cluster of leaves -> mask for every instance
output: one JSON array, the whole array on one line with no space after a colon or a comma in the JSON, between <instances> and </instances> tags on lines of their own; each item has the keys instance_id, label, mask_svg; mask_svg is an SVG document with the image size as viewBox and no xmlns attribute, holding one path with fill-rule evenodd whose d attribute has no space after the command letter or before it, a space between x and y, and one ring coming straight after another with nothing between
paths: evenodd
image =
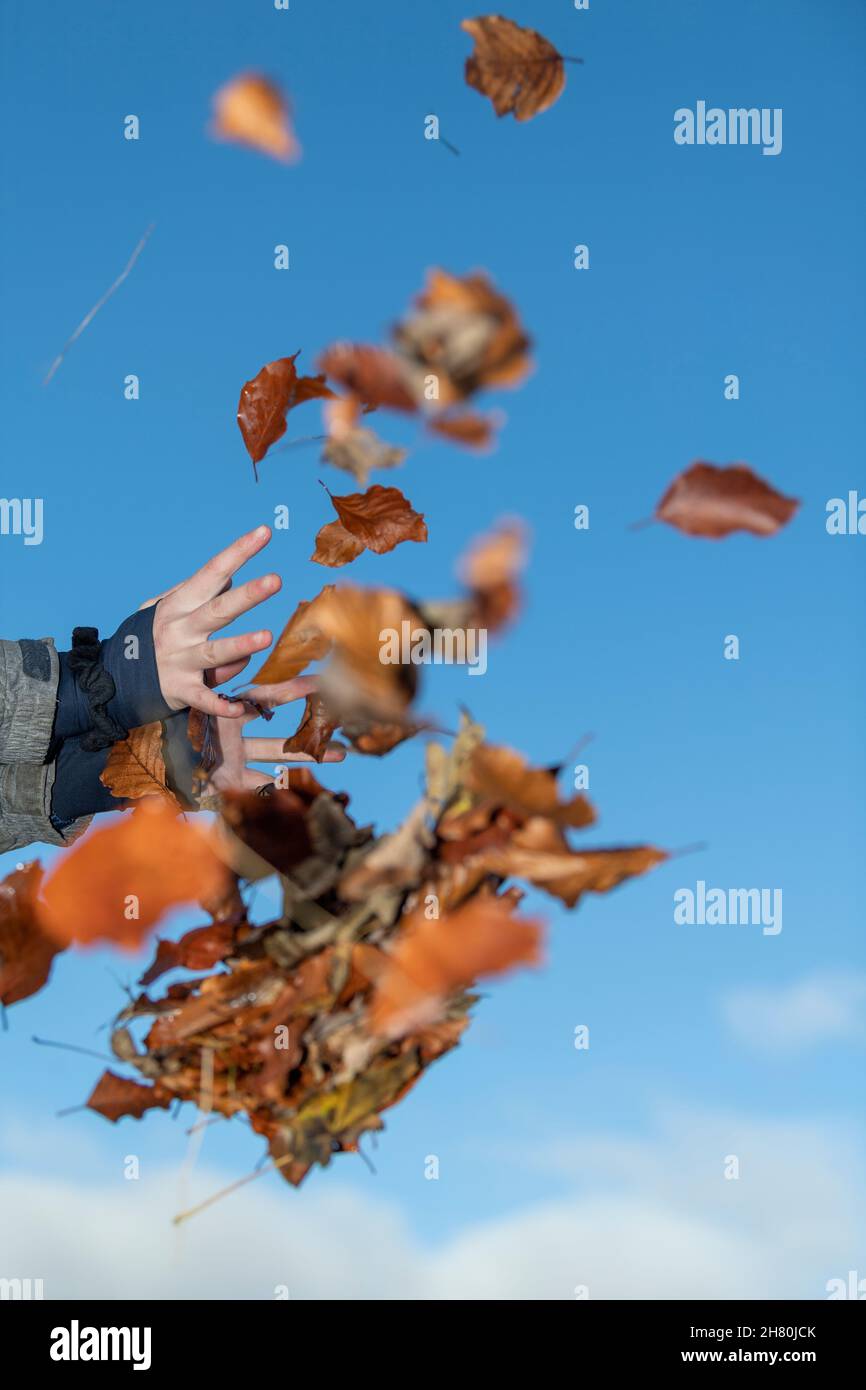
<instances>
[{"instance_id":1,"label":"cluster of leaves","mask_svg":"<svg viewBox=\"0 0 866 1390\"><path fill-rule=\"evenodd\" d=\"M575 850L567 836L592 824L595 812L586 798L560 799L555 768L530 768L518 752L484 743L483 730L466 716L450 750L435 740L428 745L425 794L396 832L380 837L350 818L347 795L325 790L306 767L292 770L289 788L226 794L220 828L207 834L178 820L168 806L147 798L129 819L92 835L66 857L38 897L39 867L14 874L0 887L0 997L9 1004L44 984L53 954L67 942L104 938L136 947L171 902L196 898L208 907L210 922L175 941L162 941L141 983L145 988L175 968L213 972L170 986L159 999L142 992L118 1015L110 1043L115 1056L140 1074L137 1081L109 1069L100 1079L86 1104L111 1120L186 1100L220 1116L244 1116L289 1182L298 1184L313 1163L327 1164L334 1152L355 1150L363 1133L382 1127L381 1113L402 1098L430 1063L455 1046L468 1024L474 982L541 959L541 923L517 914L522 892L507 880L521 878L572 908L586 892L604 893L666 857L653 847ZM257 926L247 918L241 884L278 873L284 907L277 920ZM128 922L121 907L135 893L137 914ZM150 1023L141 1047L134 1033L139 1019Z\"/></svg>"}]
</instances>

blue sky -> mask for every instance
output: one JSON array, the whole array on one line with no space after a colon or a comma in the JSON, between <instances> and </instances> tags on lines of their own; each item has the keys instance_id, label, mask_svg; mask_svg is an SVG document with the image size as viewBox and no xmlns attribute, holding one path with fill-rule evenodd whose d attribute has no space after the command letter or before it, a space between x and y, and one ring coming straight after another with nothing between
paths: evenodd
<instances>
[{"instance_id":1,"label":"blue sky","mask_svg":"<svg viewBox=\"0 0 866 1390\"><path fill-rule=\"evenodd\" d=\"M0 633L67 639L76 623L111 631L127 613L284 503L292 518L253 573L278 568L284 591L263 610L274 631L324 580L307 558L328 510L318 479L349 492L348 479L319 464L314 445L267 458L256 487L234 418L240 385L269 360L300 350L305 367L334 339L377 340L403 311L430 266L486 270L516 305L534 341L535 372L521 389L489 398L508 416L497 451L482 458L419 440L397 481L428 521L430 543L355 561L350 577L432 596L454 592L453 565L468 541L503 514L524 516L534 536L523 620L492 647L485 678L439 669L426 681L424 706L445 721L466 700L494 739L551 762L592 731L585 755L601 824L587 842L707 847L570 914L538 897L550 925L547 968L491 987L466 1045L435 1067L387 1121L371 1173L346 1157L295 1193L266 1176L254 1219L308 1228L354 1201L376 1231L382 1203L423 1251L456 1261L479 1223L513 1223L515 1260L531 1265L530 1217L550 1203L583 1202L592 1222L612 1183L624 1204L645 1197L674 1224L651 1229L663 1278L692 1287L674 1226L696 1215L646 1176L660 1169L703 1181L741 1144L742 1179L709 1184L697 1246L761 1208L761 1193L791 1190L768 1245L781 1250L804 1204L826 1213L827 1243L808 1248L793 1271L767 1263L763 1293L821 1297L825 1279L865 1262L862 1208L828 1177L836 1162L862 1177L864 772L863 537L827 536L825 502L866 484L863 467L864 188L856 157L866 134L861 71L866 15L856 0L593 2L581 13L565 0L514 0L505 13L582 58L553 109L520 126L463 84L465 6L296 0L282 13L265 0L72 6L4 0L2 14L2 496L44 498L43 545L0 536ZM99 1063L32 1045L31 1034L99 1047L137 962L107 951L60 958L49 989L12 1010L2 1049L2 1145L11 1206L22 1173L81 1182L93 1220L113 1209L124 1154L161 1173L182 1161L186 1124L158 1115L114 1129L88 1113L54 1121L55 1111L87 1097ZM695 459L746 462L803 506L774 539L693 540L660 525L633 532L678 472ZM304 160L291 168L206 138L212 92L245 68L265 70L291 92ZM783 108L783 152L675 145L672 113L697 103ZM353 759L322 777L350 791L357 817L390 827L416 796L423 749L409 744L381 763ZM674 926L673 891L701 879L719 887L781 887L784 928ZM44 388L46 367L152 221L157 227L132 273ZM249 1170L260 1142L229 1125L205 1137L215 1181ZM706 1289L726 1295L751 1287L747 1237ZM254 1246L223 1292L256 1297ZM320 430L316 404L291 416L288 438ZM595 1285L626 1297L628 1254ZM429 112L461 156L422 137ZM71 1242L40 1245L48 1279ZM424 1155L440 1155L440 1181L423 1181ZM291 270L273 270L275 244L289 244ZM642 1154L633 1172L596 1154ZM590 246L590 270L573 269L574 244ZM740 661L722 659L727 633L740 636ZM141 377L141 400L123 399L127 373ZM590 506L590 530L574 531L575 504ZM725 374L740 376L740 400L723 399ZM141 139L123 139L124 116L139 115ZM571 1044L578 1023L592 1030L588 1053ZM772 1016L785 1041L761 1046ZM67 1285L87 1288L85 1274L69 1266Z\"/></svg>"}]
</instances>

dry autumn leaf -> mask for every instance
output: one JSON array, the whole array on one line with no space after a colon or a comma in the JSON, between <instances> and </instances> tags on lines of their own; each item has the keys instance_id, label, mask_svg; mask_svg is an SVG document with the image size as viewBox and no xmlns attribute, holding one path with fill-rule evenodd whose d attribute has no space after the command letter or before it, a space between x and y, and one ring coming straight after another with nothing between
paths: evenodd
<instances>
[{"instance_id":1,"label":"dry autumn leaf","mask_svg":"<svg viewBox=\"0 0 866 1390\"><path fill-rule=\"evenodd\" d=\"M294 735L287 739L283 747L283 752L289 754L305 753L318 762L322 762L331 741L336 725L329 715L325 703L317 693L306 695L304 712L299 726Z\"/></svg>"},{"instance_id":2,"label":"dry autumn leaf","mask_svg":"<svg viewBox=\"0 0 866 1390\"><path fill-rule=\"evenodd\" d=\"M99 780L117 799L130 801L158 795L179 809L179 802L167 785L167 775L163 752L163 730L161 722L157 721L132 730L127 737L112 746L104 769Z\"/></svg>"},{"instance_id":3,"label":"dry autumn leaf","mask_svg":"<svg viewBox=\"0 0 866 1390\"><path fill-rule=\"evenodd\" d=\"M253 679L253 684L276 684L290 680L299 674L312 662L322 659L329 651L332 639L324 634L318 620L325 598L333 592L334 586L327 584L313 600L300 602L261 669Z\"/></svg>"},{"instance_id":4,"label":"dry autumn leaf","mask_svg":"<svg viewBox=\"0 0 866 1390\"><path fill-rule=\"evenodd\" d=\"M382 632L387 631L400 637L406 623L410 632L424 627L417 612L401 593L388 589L365 589L347 584L331 588L319 601L316 617L323 634L334 642L332 660L323 673L320 688L342 723L362 714L384 720L402 719L417 689L419 671L417 665L400 661L382 661Z\"/></svg>"},{"instance_id":5,"label":"dry autumn leaf","mask_svg":"<svg viewBox=\"0 0 866 1390\"><path fill-rule=\"evenodd\" d=\"M238 424L257 477L257 465L265 456L270 447L286 433L286 412L309 400L334 396L322 375L314 377L298 377L295 364L299 351L291 356L275 360L262 367L255 377L245 383L241 391L237 414Z\"/></svg>"},{"instance_id":6,"label":"dry autumn leaf","mask_svg":"<svg viewBox=\"0 0 866 1390\"><path fill-rule=\"evenodd\" d=\"M322 449L322 460L353 475L362 487L366 487L370 472L377 469L388 469L402 465L407 455L407 450L389 444L379 438L373 430L356 426L344 433L330 437Z\"/></svg>"},{"instance_id":7,"label":"dry autumn leaf","mask_svg":"<svg viewBox=\"0 0 866 1390\"><path fill-rule=\"evenodd\" d=\"M501 974L519 964L539 964L541 955L541 922L516 918L511 903L493 896L480 898L438 919L428 920L420 910L402 924L400 941L378 978L370 1015L370 1030L395 1038L437 1019L449 995L482 977Z\"/></svg>"},{"instance_id":8,"label":"dry autumn leaf","mask_svg":"<svg viewBox=\"0 0 866 1390\"><path fill-rule=\"evenodd\" d=\"M230 953L235 937L235 924L230 921L215 921L207 925L187 931L178 941L158 940L155 959L140 980L141 986L146 987L165 973L177 967L199 972L211 968Z\"/></svg>"},{"instance_id":9,"label":"dry autumn leaf","mask_svg":"<svg viewBox=\"0 0 866 1390\"><path fill-rule=\"evenodd\" d=\"M724 467L698 461L677 477L667 490L656 508L655 517L690 535L718 539L741 529L761 537L772 535L791 520L799 505L799 501L783 495L753 472L747 465L738 463Z\"/></svg>"},{"instance_id":10,"label":"dry autumn leaf","mask_svg":"<svg viewBox=\"0 0 866 1390\"><path fill-rule=\"evenodd\" d=\"M107 1069L100 1078L86 1103L87 1107L102 1115L111 1122L116 1122L126 1115L140 1120L146 1111L155 1107L167 1109L172 1099L171 1093L163 1091L159 1085L147 1086L130 1079L124 1078Z\"/></svg>"},{"instance_id":11,"label":"dry autumn leaf","mask_svg":"<svg viewBox=\"0 0 866 1390\"><path fill-rule=\"evenodd\" d=\"M418 403L412 391L405 365L398 355L382 347L362 344L337 343L325 351L318 360L319 369L328 377L342 386L364 407L385 407L409 413L417 411Z\"/></svg>"},{"instance_id":12,"label":"dry autumn leaf","mask_svg":"<svg viewBox=\"0 0 866 1390\"><path fill-rule=\"evenodd\" d=\"M523 27L498 14L462 20L461 26L475 41L474 53L466 60L465 75L467 84L491 100L498 117L511 113L520 121L525 121L546 110L557 100L565 85L563 58L554 46L535 30Z\"/></svg>"},{"instance_id":13,"label":"dry autumn leaf","mask_svg":"<svg viewBox=\"0 0 866 1390\"><path fill-rule=\"evenodd\" d=\"M483 745L474 750L468 762L466 784L475 793L514 810L524 817L543 816L560 827L581 828L592 824L596 818L594 808L582 793L565 802L560 800L555 774L551 770L530 767L523 755L509 748Z\"/></svg>"},{"instance_id":14,"label":"dry autumn leaf","mask_svg":"<svg viewBox=\"0 0 866 1390\"><path fill-rule=\"evenodd\" d=\"M500 522L495 530L477 539L460 561L459 570L460 576L473 596L477 624L495 632L513 618L519 607L521 598L518 578L526 563L527 539L525 528L521 523L513 520Z\"/></svg>"},{"instance_id":15,"label":"dry autumn leaf","mask_svg":"<svg viewBox=\"0 0 866 1390\"><path fill-rule=\"evenodd\" d=\"M43 871L37 861L11 872L0 884L0 1005L9 1006L37 992L47 982L54 956L63 948L44 934L39 921L37 901Z\"/></svg>"},{"instance_id":16,"label":"dry autumn leaf","mask_svg":"<svg viewBox=\"0 0 866 1390\"><path fill-rule=\"evenodd\" d=\"M334 567L342 566L354 559L365 548L379 554L387 553L404 541L426 542L427 530L423 515L417 513L399 489L373 485L363 493L338 496L328 493L340 521L324 526L318 534L312 561Z\"/></svg>"},{"instance_id":17,"label":"dry autumn leaf","mask_svg":"<svg viewBox=\"0 0 866 1390\"><path fill-rule=\"evenodd\" d=\"M436 417L429 421L428 429L452 442L481 451L489 450L494 441L495 421L493 417L471 412L467 412L462 414Z\"/></svg>"},{"instance_id":18,"label":"dry autumn leaf","mask_svg":"<svg viewBox=\"0 0 866 1390\"><path fill-rule=\"evenodd\" d=\"M146 799L122 821L91 832L64 855L46 881L38 918L47 934L60 945L105 941L132 950L138 949L154 924L176 906L211 898L226 891L226 870L209 844L206 833L176 816L164 800Z\"/></svg>"},{"instance_id":19,"label":"dry autumn leaf","mask_svg":"<svg viewBox=\"0 0 866 1390\"><path fill-rule=\"evenodd\" d=\"M530 342L510 301L497 291L483 271L459 277L439 269L430 270L426 285L408 316L394 328L394 342L417 383L415 392L422 398L428 377L433 374L438 384L437 407L442 408L465 399L479 390L515 386L525 378L531 365L528 353Z\"/></svg>"},{"instance_id":20,"label":"dry autumn leaf","mask_svg":"<svg viewBox=\"0 0 866 1390\"><path fill-rule=\"evenodd\" d=\"M214 116L211 132L216 138L244 144L283 162L295 161L300 155L300 149L291 125L289 104L277 86L259 73L247 73L233 79L219 89L214 98Z\"/></svg>"}]
</instances>

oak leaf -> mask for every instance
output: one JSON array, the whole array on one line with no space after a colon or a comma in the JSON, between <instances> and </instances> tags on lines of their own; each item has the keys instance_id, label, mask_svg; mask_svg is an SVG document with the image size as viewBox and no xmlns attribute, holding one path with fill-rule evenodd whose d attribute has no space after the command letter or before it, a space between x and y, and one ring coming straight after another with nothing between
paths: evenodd
<instances>
[{"instance_id":1,"label":"oak leaf","mask_svg":"<svg viewBox=\"0 0 866 1390\"><path fill-rule=\"evenodd\" d=\"M292 128L288 101L276 85L260 74L247 73L234 78L219 89L214 98L214 117L211 132L216 138L240 143L254 148L283 162L288 162L299 157L300 149Z\"/></svg>"},{"instance_id":2,"label":"oak leaf","mask_svg":"<svg viewBox=\"0 0 866 1390\"><path fill-rule=\"evenodd\" d=\"M656 517L689 535L716 539L725 537L738 530L745 530L757 536L771 536L791 520L799 505L799 500L786 497L758 476L745 464L737 463L725 467L699 461L693 464L673 481L656 508Z\"/></svg>"},{"instance_id":3,"label":"oak leaf","mask_svg":"<svg viewBox=\"0 0 866 1390\"><path fill-rule=\"evenodd\" d=\"M535 30L523 27L499 15L490 15L461 21L461 27L475 39L475 51L465 62L466 83L491 100L498 117L511 113L520 121L525 121L549 108L558 98L565 86L565 74L562 56L552 44Z\"/></svg>"}]
</instances>

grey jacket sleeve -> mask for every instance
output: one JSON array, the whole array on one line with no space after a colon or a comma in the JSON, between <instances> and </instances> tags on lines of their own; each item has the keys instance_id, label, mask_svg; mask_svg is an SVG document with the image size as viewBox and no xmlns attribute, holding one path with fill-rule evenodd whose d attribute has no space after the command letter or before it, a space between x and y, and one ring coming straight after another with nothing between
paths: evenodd
<instances>
[{"instance_id":1,"label":"grey jacket sleeve","mask_svg":"<svg viewBox=\"0 0 866 1390\"><path fill-rule=\"evenodd\" d=\"M88 827L90 817L80 818L61 833L50 822L55 765L47 761L55 716L59 673L58 655L51 639L16 641L0 640L0 853L22 847L36 841L61 845L69 844Z\"/></svg>"}]
</instances>

